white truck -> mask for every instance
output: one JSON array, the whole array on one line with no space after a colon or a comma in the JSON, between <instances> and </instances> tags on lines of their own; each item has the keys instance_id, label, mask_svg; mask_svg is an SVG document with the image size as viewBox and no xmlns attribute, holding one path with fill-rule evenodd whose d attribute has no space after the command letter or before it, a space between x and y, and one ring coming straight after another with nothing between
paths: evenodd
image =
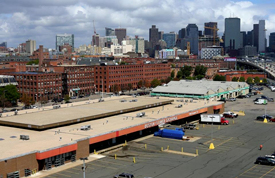
<instances>
[{"instance_id":1,"label":"white truck","mask_svg":"<svg viewBox=\"0 0 275 178\"><path fill-rule=\"evenodd\" d=\"M267 104L267 100L265 99L259 99L255 101L254 104L258 104L265 105Z\"/></svg>"},{"instance_id":2,"label":"white truck","mask_svg":"<svg viewBox=\"0 0 275 178\"><path fill-rule=\"evenodd\" d=\"M202 114L200 115L201 119L200 122L209 123L218 123L224 125L228 125L229 123L229 121L227 120L219 114Z\"/></svg>"}]
</instances>

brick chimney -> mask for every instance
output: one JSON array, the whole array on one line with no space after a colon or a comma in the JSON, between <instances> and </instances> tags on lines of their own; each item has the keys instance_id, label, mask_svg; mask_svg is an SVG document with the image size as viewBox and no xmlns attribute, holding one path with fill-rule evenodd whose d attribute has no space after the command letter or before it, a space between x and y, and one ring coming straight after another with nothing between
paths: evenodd
<instances>
[{"instance_id":1,"label":"brick chimney","mask_svg":"<svg viewBox=\"0 0 275 178\"><path fill-rule=\"evenodd\" d=\"M43 45L39 45L39 52L38 56L39 60L39 70L41 73L42 69L42 66L44 57L43 52Z\"/></svg>"}]
</instances>

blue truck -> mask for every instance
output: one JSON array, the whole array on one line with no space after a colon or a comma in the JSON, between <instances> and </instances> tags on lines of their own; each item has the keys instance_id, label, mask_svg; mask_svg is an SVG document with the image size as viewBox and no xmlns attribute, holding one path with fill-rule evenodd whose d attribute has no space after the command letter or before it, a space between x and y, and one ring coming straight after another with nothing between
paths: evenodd
<instances>
[{"instance_id":1,"label":"blue truck","mask_svg":"<svg viewBox=\"0 0 275 178\"><path fill-rule=\"evenodd\" d=\"M183 139L183 137L185 133L183 129L181 128L175 128L174 130L170 129L163 129L158 131L154 133L154 136L164 137L166 138L179 139Z\"/></svg>"}]
</instances>

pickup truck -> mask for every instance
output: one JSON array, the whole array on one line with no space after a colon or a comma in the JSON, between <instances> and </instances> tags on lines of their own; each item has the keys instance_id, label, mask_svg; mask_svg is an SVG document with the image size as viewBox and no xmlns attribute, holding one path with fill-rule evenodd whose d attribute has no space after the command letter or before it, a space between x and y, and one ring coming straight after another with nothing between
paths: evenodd
<instances>
[{"instance_id":1,"label":"pickup truck","mask_svg":"<svg viewBox=\"0 0 275 178\"><path fill-rule=\"evenodd\" d=\"M225 118L237 118L238 116L238 114L236 114L230 111L226 112L224 112L223 115Z\"/></svg>"},{"instance_id":2,"label":"pickup truck","mask_svg":"<svg viewBox=\"0 0 275 178\"><path fill-rule=\"evenodd\" d=\"M181 127L185 129L195 129L196 128L196 124L188 123L181 126Z\"/></svg>"}]
</instances>

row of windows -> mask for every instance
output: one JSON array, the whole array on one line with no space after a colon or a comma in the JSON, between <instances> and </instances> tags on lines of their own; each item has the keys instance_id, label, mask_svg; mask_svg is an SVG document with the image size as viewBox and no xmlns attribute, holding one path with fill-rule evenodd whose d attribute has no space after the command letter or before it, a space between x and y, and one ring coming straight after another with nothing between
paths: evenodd
<instances>
[{"instance_id":1,"label":"row of windows","mask_svg":"<svg viewBox=\"0 0 275 178\"><path fill-rule=\"evenodd\" d=\"M89 83L94 81L91 79L78 79L76 80L68 80L68 83L80 83L84 82Z\"/></svg>"},{"instance_id":2,"label":"row of windows","mask_svg":"<svg viewBox=\"0 0 275 178\"><path fill-rule=\"evenodd\" d=\"M37 76L33 76L25 75L21 76L17 75L16 78L18 80L22 79L23 80L40 80L38 81L43 80L50 80L57 79L61 79L61 75L51 75Z\"/></svg>"},{"instance_id":3,"label":"row of windows","mask_svg":"<svg viewBox=\"0 0 275 178\"><path fill-rule=\"evenodd\" d=\"M47 92L45 93L50 92L60 92L61 91L61 87L55 87L57 88L53 87L51 88L40 88L42 89L38 88L39 89L33 88L35 89L29 88L21 88L18 90L22 93L23 92Z\"/></svg>"}]
</instances>

